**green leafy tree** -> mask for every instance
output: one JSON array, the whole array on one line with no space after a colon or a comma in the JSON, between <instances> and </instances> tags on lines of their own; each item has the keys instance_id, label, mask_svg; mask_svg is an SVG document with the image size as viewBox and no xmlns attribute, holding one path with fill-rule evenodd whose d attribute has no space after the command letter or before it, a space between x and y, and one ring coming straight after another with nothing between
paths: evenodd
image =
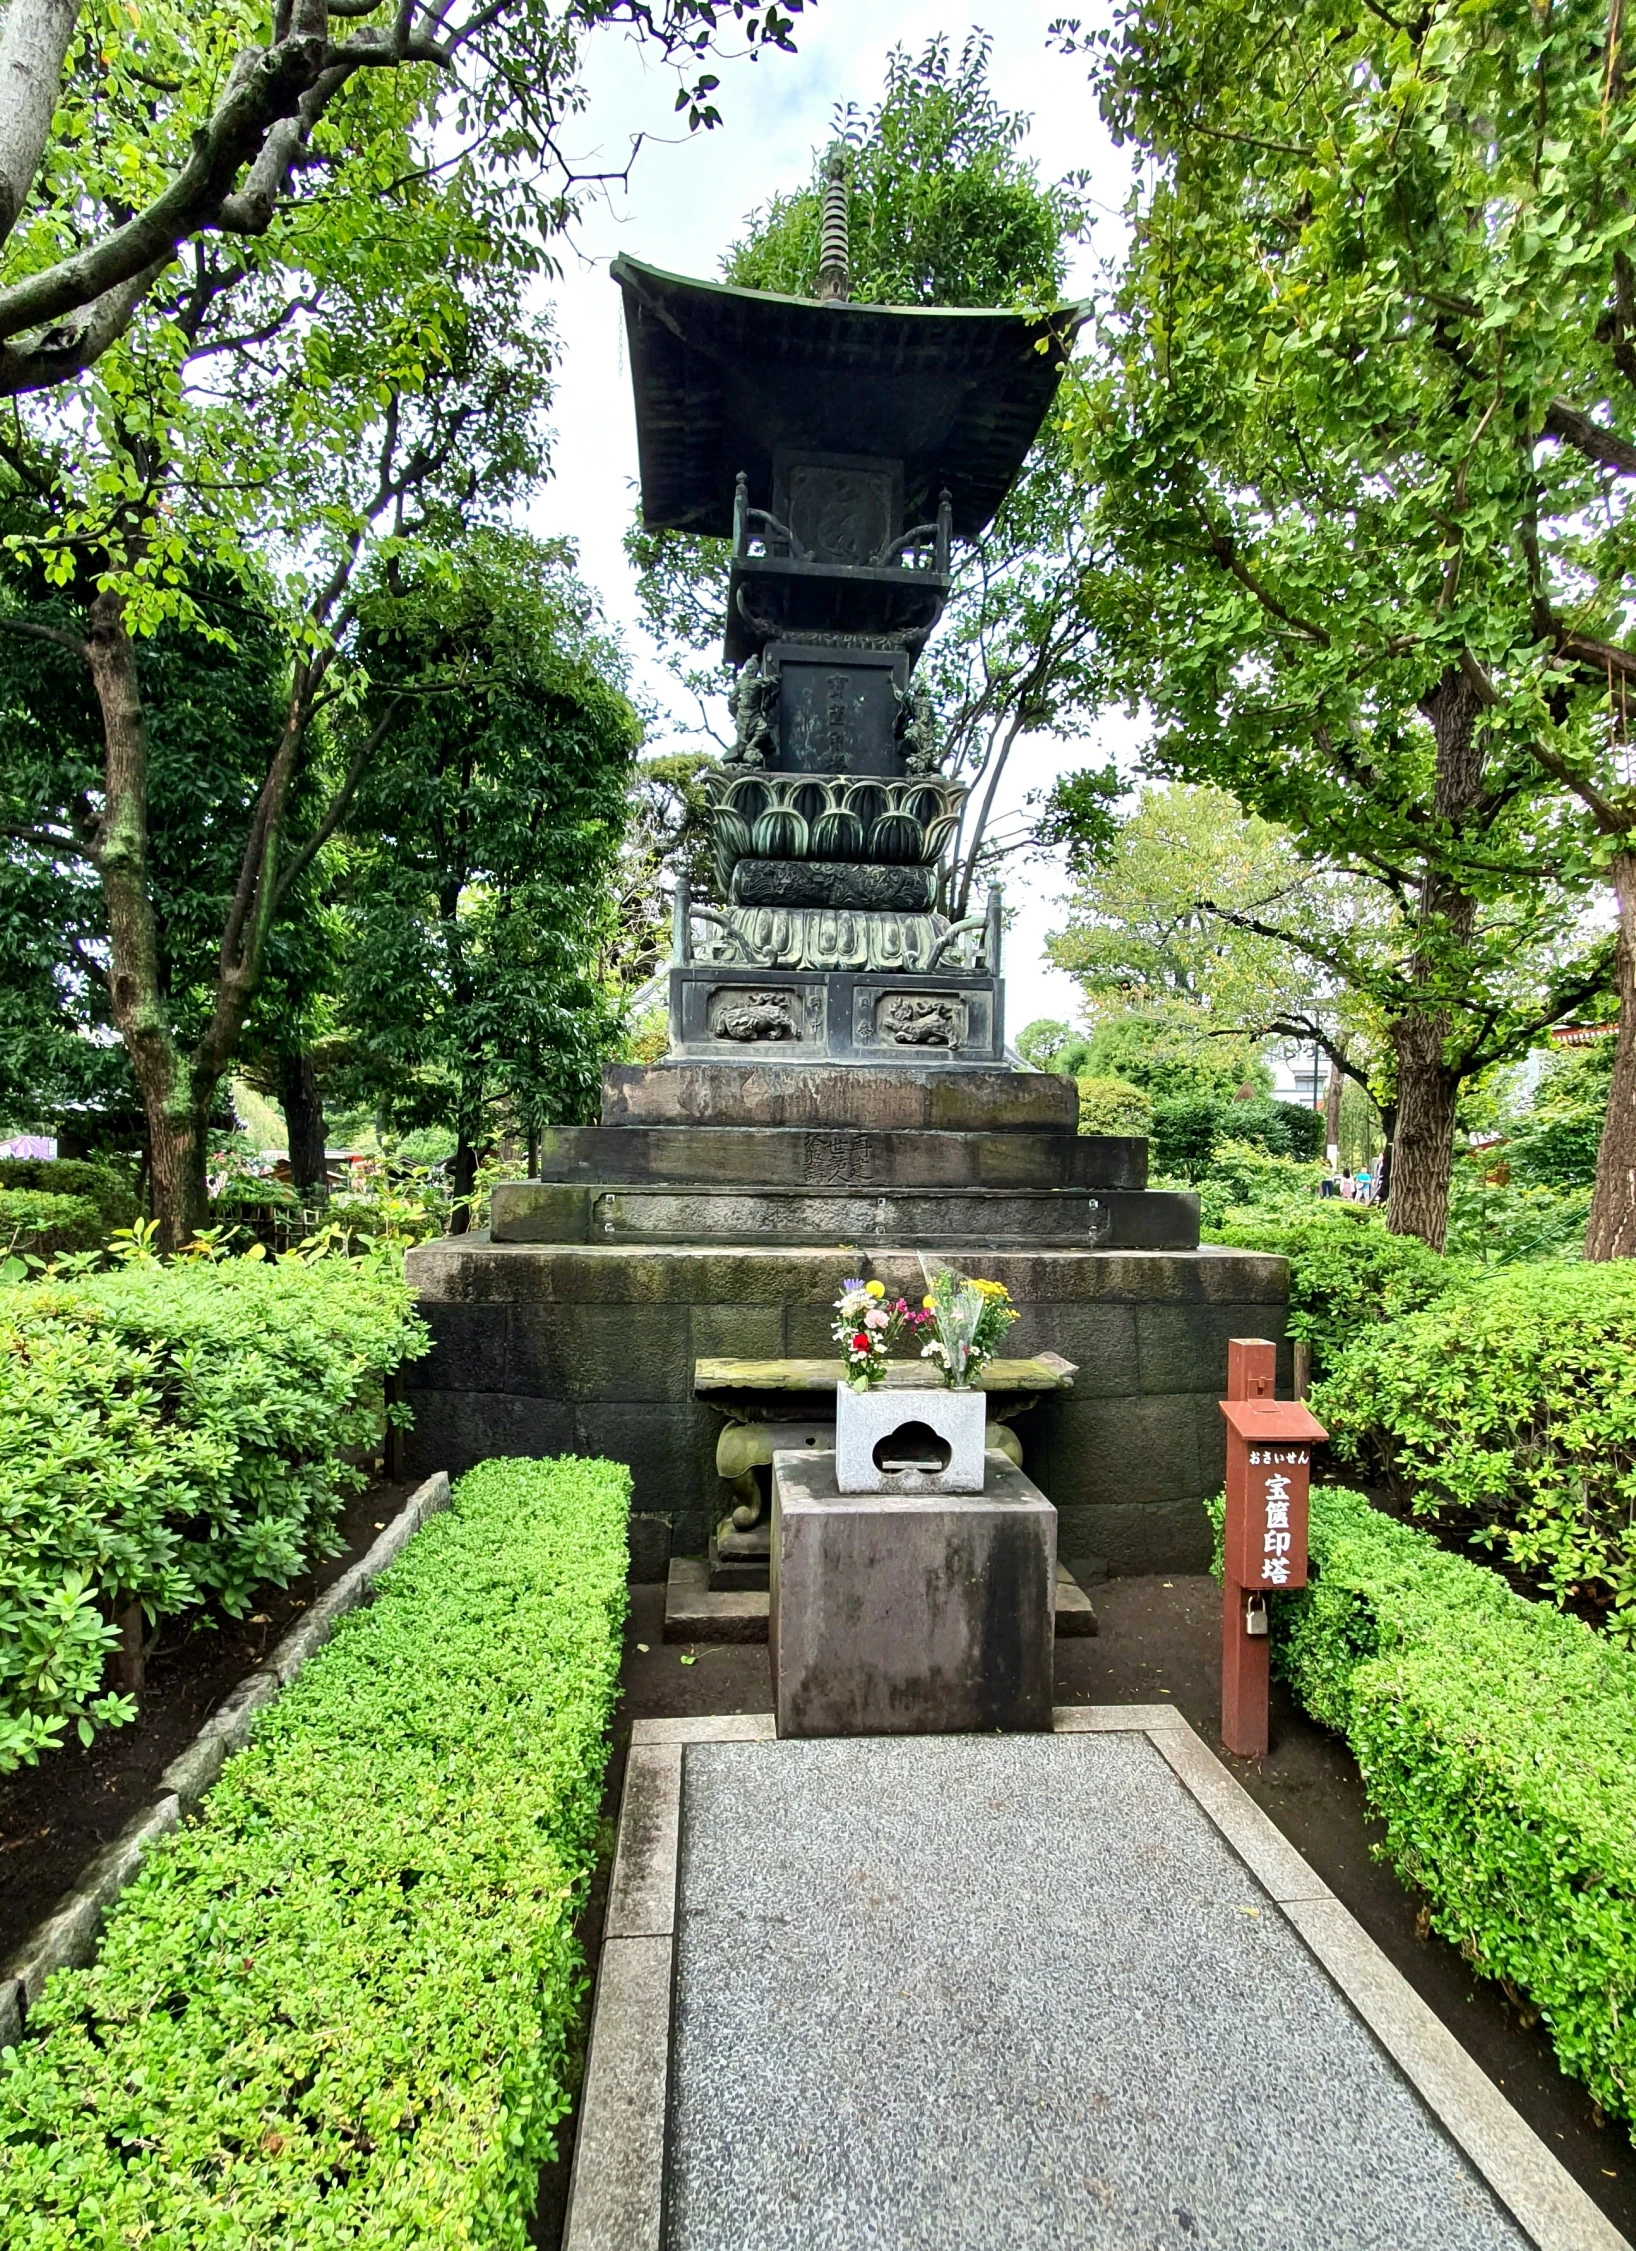
<instances>
[{"instance_id":1,"label":"green leafy tree","mask_svg":"<svg viewBox=\"0 0 1636 2251\"><path fill-rule=\"evenodd\" d=\"M410 542L425 551L497 516L541 474L550 331L528 297L576 203L557 133L584 99L576 77L583 35L620 24L692 68L729 24L787 45L790 15L729 0L586 0L368 5L359 0L280 0L268 19L229 5L204 12L13 0L0 27L0 76L15 101L0 126L0 385L14 400L0 454L42 523L10 535L36 555L75 613L65 622L0 610L0 630L65 648L87 667L104 737L97 789L42 847L87 865L102 889L111 1013L141 1094L160 1242L180 1244L204 1217L206 1124L267 966L269 937L339 822L363 769L395 728L402 705L378 705L378 733L356 741L309 825L299 812L336 717L367 690L355 653L359 571ZM213 631L195 581L220 569L276 586L287 652L282 708L267 738L217 946L218 968L202 1030L190 1037L169 1004L149 848L157 813L136 645L166 626ZM716 123L708 72L680 92L694 127Z\"/></svg>"},{"instance_id":2,"label":"green leafy tree","mask_svg":"<svg viewBox=\"0 0 1636 2251\"><path fill-rule=\"evenodd\" d=\"M1363 1040L1370 1010L1367 995L1348 985L1335 992L1331 962L1346 950L1368 965L1397 921L1391 898L1311 864L1288 832L1242 808L1219 789L1173 784L1145 787L1100 851L1082 855L1066 929L1048 942L1052 959L1081 982L1092 1015L1127 1010L1167 1019L1197 1042L1259 1047L1272 1037L1319 1045L1329 1054L1338 1097L1341 1075L1367 1084ZM1302 941L1317 934L1329 939L1329 962L1313 959ZM1071 819L1071 790L1061 811Z\"/></svg>"},{"instance_id":3,"label":"green leafy tree","mask_svg":"<svg viewBox=\"0 0 1636 2251\"><path fill-rule=\"evenodd\" d=\"M752 47L788 46L800 0L763 8L734 0L570 0L562 7L526 0L278 0L269 11L226 0L199 7L154 0L140 8L97 0L11 0L0 23L0 80L8 96L0 140L0 396L60 389L97 364L157 300L175 262L192 254L191 286L218 287L291 223L301 224L326 200L389 192L402 171L393 125L418 107L439 141L437 160L482 196L484 221L506 261L537 271L578 182L561 146L562 124L585 106L578 73L584 35L607 25L648 40L685 73L677 96L693 130L719 123L713 75L684 76L735 25ZM377 128L358 137L358 117L367 110Z\"/></svg>"},{"instance_id":4,"label":"green leafy tree","mask_svg":"<svg viewBox=\"0 0 1636 2251\"><path fill-rule=\"evenodd\" d=\"M1280 0L1252 11L1209 0L1180 19L1159 0L1136 0L1101 47L1096 70L1105 117L1140 154L1131 251L1102 323L1102 368L1076 401L1075 438L1118 569L1097 588L1109 660L1153 710L1155 755L1168 771L1226 787L1335 868L1371 875L1395 896L1412 938L1383 1014L1397 1092L1389 1224L1441 1244L1460 1089L1593 993L1604 964L1579 942L1579 891L1600 862L1618 876L1636 803L1622 795L1628 531L1623 497L1636 449L1618 430L1636 357L1626 186L1633 127L1618 14L1580 0L1543 10L1512 0L1470 8L1439 0L1404 18L1360 0ZM1631 1050L1625 1132L1631 1241L1636 1248L1636 950L1621 941ZM1598 1256L1619 1237L1591 1226Z\"/></svg>"},{"instance_id":5,"label":"green leafy tree","mask_svg":"<svg viewBox=\"0 0 1636 2251\"><path fill-rule=\"evenodd\" d=\"M593 1105L602 1061L618 1033L618 1009L594 976L640 733L618 654L597 629L592 602L571 575L565 550L511 534L488 534L436 569L384 579L366 602L364 646L374 685L352 727L365 738L394 697L409 705L389 758L369 766L351 810L343 1011L353 1058L349 1084L397 1128L446 1127L456 1139L452 1181L457 1231L466 1224L477 1165L504 1126L534 1141L543 1125L577 1120Z\"/></svg>"}]
</instances>

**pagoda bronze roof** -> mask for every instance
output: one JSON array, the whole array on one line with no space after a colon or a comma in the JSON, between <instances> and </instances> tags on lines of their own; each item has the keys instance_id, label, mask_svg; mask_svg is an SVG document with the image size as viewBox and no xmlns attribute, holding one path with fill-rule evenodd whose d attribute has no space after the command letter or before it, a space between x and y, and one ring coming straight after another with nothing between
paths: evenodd
<instances>
[{"instance_id":1,"label":"pagoda bronze roof","mask_svg":"<svg viewBox=\"0 0 1636 2251\"><path fill-rule=\"evenodd\" d=\"M732 534L735 476L747 471L753 497L771 494L775 453L795 451L902 460L906 523L932 518L944 487L952 494L954 534L973 539L986 528L1014 480L1040 427L1086 308L1067 304L1043 316L1000 310L825 303L674 276L621 255L610 270L623 293L636 402L644 524L722 537Z\"/></svg>"}]
</instances>

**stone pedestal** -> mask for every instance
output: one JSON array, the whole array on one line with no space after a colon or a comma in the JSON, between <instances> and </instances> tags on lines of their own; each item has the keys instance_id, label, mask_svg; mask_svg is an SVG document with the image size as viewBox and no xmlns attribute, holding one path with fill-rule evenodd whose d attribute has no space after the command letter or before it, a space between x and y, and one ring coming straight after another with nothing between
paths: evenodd
<instances>
[{"instance_id":1,"label":"stone pedestal","mask_svg":"<svg viewBox=\"0 0 1636 2251\"><path fill-rule=\"evenodd\" d=\"M927 1064L816 1066L738 1060L607 1069L600 1125L546 1135L538 1180L496 1187L493 1231L431 1241L408 1254L407 1276L433 1334L433 1352L404 1371L413 1428L405 1435L405 1476L460 1471L492 1455L606 1454L633 1469L632 1576L663 1582L673 1556L704 1556L713 1530L741 1497L716 1466L722 1416L695 1394L700 1359L835 1361L833 1301L844 1278L861 1275L917 1305L927 1289L926 1259L948 1249L964 1271L1006 1284L1020 1317L1004 1349L1023 1358L1052 1351L1077 1365L1072 1388L1043 1399L1027 1420L1026 1464L1060 1511L1064 1557L1077 1572L1203 1570L1210 1554L1204 1503L1222 1484L1225 1433L1218 1407L1228 1338L1284 1335L1285 1262L1250 1252L1198 1248L1197 1197L1147 1189L1145 1143L1077 1134L1075 1085L1066 1077ZM833 1375L827 1400L767 1402L769 1423L833 1412Z\"/></svg>"},{"instance_id":2,"label":"stone pedestal","mask_svg":"<svg viewBox=\"0 0 1636 2251\"><path fill-rule=\"evenodd\" d=\"M840 1495L832 1456L785 1453L774 1456L770 1644L778 1734L793 1737L1048 1730L1051 1724L1057 1513L1041 1492L1000 1453L988 1454L985 1492L969 1495Z\"/></svg>"}]
</instances>

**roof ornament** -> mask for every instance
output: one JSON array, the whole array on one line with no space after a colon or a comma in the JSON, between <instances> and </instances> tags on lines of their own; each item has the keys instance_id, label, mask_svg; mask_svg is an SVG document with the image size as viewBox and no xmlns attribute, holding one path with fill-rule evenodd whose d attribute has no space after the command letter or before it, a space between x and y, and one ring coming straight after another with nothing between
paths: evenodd
<instances>
[{"instance_id":1,"label":"roof ornament","mask_svg":"<svg viewBox=\"0 0 1636 2251\"><path fill-rule=\"evenodd\" d=\"M828 303L845 303L849 296L848 205L847 155L839 144L831 150L826 162L820 245L819 300Z\"/></svg>"}]
</instances>

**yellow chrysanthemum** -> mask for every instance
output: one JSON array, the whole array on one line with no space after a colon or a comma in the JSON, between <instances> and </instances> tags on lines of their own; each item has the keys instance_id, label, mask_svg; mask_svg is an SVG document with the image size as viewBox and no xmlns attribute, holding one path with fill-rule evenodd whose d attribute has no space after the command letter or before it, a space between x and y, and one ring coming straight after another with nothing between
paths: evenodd
<instances>
[{"instance_id":1,"label":"yellow chrysanthemum","mask_svg":"<svg viewBox=\"0 0 1636 2251\"><path fill-rule=\"evenodd\" d=\"M870 1280L866 1285L866 1294L878 1299L885 1295L883 1283L878 1280Z\"/></svg>"}]
</instances>

